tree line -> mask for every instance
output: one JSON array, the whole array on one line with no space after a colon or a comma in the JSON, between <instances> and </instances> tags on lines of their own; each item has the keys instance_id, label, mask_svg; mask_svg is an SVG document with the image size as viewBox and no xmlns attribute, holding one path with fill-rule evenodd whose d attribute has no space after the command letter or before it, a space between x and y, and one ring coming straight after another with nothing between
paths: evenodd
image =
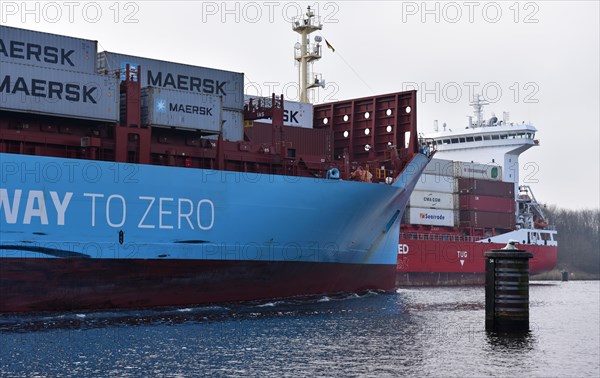
<instances>
[{"instance_id":1,"label":"tree line","mask_svg":"<svg viewBox=\"0 0 600 378\"><path fill-rule=\"evenodd\" d=\"M558 259L557 268L563 270L571 271L576 270L595 275L600 275L600 209L593 209L573 210L565 209L552 205L545 209L546 215L549 219L549 223L554 225L558 233L557 237L558 241Z\"/></svg>"}]
</instances>

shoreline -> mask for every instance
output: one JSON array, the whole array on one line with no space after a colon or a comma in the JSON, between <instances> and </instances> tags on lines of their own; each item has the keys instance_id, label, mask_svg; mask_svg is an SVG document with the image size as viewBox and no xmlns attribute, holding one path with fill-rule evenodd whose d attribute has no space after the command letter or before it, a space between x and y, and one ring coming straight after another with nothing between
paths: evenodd
<instances>
[{"instance_id":1,"label":"shoreline","mask_svg":"<svg viewBox=\"0 0 600 378\"><path fill-rule=\"evenodd\" d=\"M555 269L548 272L530 276L530 281L562 281L562 275L563 271L568 271L569 273L568 281L600 280L600 274L595 274L584 272L577 270L570 271L565 269Z\"/></svg>"}]
</instances>

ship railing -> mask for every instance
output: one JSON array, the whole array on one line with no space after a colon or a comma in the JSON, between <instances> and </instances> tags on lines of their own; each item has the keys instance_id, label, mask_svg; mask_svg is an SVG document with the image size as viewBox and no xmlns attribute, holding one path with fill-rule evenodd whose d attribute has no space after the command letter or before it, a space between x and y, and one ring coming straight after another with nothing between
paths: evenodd
<instances>
[{"instance_id":1,"label":"ship railing","mask_svg":"<svg viewBox=\"0 0 600 378\"><path fill-rule=\"evenodd\" d=\"M404 232L400 232L400 240L420 240L439 241L462 242L476 242L485 238L484 236L452 235L454 234L428 234L424 233Z\"/></svg>"},{"instance_id":2,"label":"ship railing","mask_svg":"<svg viewBox=\"0 0 600 378\"><path fill-rule=\"evenodd\" d=\"M110 70L106 69L99 73L103 75L117 78L121 81L127 81L127 76L129 73L129 80L138 82L139 78L139 74L138 76L139 71L137 66L132 66L126 65L129 67L129 71L127 71L127 68L122 68L124 69L119 68Z\"/></svg>"},{"instance_id":3,"label":"ship railing","mask_svg":"<svg viewBox=\"0 0 600 378\"><path fill-rule=\"evenodd\" d=\"M429 157L433 156L433 155L437 150L437 148L432 138L425 138L421 136L418 139L418 148L419 152Z\"/></svg>"},{"instance_id":4,"label":"ship railing","mask_svg":"<svg viewBox=\"0 0 600 378\"><path fill-rule=\"evenodd\" d=\"M276 98L270 97L255 97L248 99L244 101L244 106L250 111L252 111L261 109L282 108L283 104L281 98L275 97Z\"/></svg>"},{"instance_id":5,"label":"ship railing","mask_svg":"<svg viewBox=\"0 0 600 378\"><path fill-rule=\"evenodd\" d=\"M312 12L309 6L306 13L302 15L298 16L292 18L292 26L293 30L301 30L305 28L318 29L322 29L321 17L314 14L314 10Z\"/></svg>"}]
</instances>

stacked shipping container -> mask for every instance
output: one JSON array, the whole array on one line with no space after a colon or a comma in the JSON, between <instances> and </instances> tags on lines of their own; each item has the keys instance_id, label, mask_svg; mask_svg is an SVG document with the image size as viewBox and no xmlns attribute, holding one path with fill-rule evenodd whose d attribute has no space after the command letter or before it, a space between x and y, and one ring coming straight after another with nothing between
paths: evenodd
<instances>
[{"instance_id":1,"label":"stacked shipping container","mask_svg":"<svg viewBox=\"0 0 600 378\"><path fill-rule=\"evenodd\" d=\"M457 223L457 214L456 210L450 209L431 209L419 208L411 206L407 206L405 213L405 223L416 224L421 225L440 226L455 227Z\"/></svg>"},{"instance_id":2,"label":"stacked shipping container","mask_svg":"<svg viewBox=\"0 0 600 378\"><path fill-rule=\"evenodd\" d=\"M0 25L0 61L18 64L25 64L54 69L58 69L91 74L96 73L97 41L88 40L10 27Z\"/></svg>"},{"instance_id":3,"label":"stacked shipping container","mask_svg":"<svg viewBox=\"0 0 600 378\"><path fill-rule=\"evenodd\" d=\"M146 89L150 96L156 97L156 91L160 91L162 104L167 104L165 111L161 108L159 112L155 112L157 104L153 104L154 110L145 109L145 113L149 118L145 120L150 123L157 121L159 125L204 130L218 130L212 122L218 113L223 130L224 140L237 141L243 140L243 109L244 103L243 88L244 80L243 73L238 73L209 68L103 51L98 54L97 67L99 73L125 72L127 64L134 70L141 65L141 87ZM201 117L193 111L194 107L203 107L202 101L209 99L205 96L220 97L221 108L216 112L211 112L213 118Z\"/></svg>"},{"instance_id":4,"label":"stacked shipping container","mask_svg":"<svg viewBox=\"0 0 600 378\"><path fill-rule=\"evenodd\" d=\"M70 118L117 122L119 115L119 88L118 79L96 74L96 56L97 42L93 41L3 26L0 26L0 60L2 67L0 74L0 110L6 111L44 114Z\"/></svg>"},{"instance_id":5,"label":"stacked shipping container","mask_svg":"<svg viewBox=\"0 0 600 378\"><path fill-rule=\"evenodd\" d=\"M494 163L488 164L483 164L470 162L463 162L439 159L432 159L431 161L425 169L424 174L427 174L439 176L459 178L466 178L497 181L502 180L502 167Z\"/></svg>"},{"instance_id":6,"label":"stacked shipping container","mask_svg":"<svg viewBox=\"0 0 600 378\"><path fill-rule=\"evenodd\" d=\"M457 162L438 159L433 159L426 168L411 197L406 211L405 222L416 225L422 225L456 227L461 226L470 227L515 229L515 207L514 184L500 181L502 176L502 168L496 165L487 165L475 163Z\"/></svg>"},{"instance_id":7,"label":"stacked shipping container","mask_svg":"<svg viewBox=\"0 0 600 378\"><path fill-rule=\"evenodd\" d=\"M0 74L0 110L52 115L63 117L115 122L119 119L119 87L116 79L95 74L62 70L30 65L1 62L2 70Z\"/></svg>"},{"instance_id":8,"label":"stacked shipping container","mask_svg":"<svg viewBox=\"0 0 600 378\"><path fill-rule=\"evenodd\" d=\"M498 182L468 178L458 178L457 183L459 192L460 214L460 226L497 228L511 230L515 228L516 224L516 214L514 188L514 184L509 182Z\"/></svg>"},{"instance_id":9,"label":"stacked shipping container","mask_svg":"<svg viewBox=\"0 0 600 378\"><path fill-rule=\"evenodd\" d=\"M470 194L477 195L515 198L514 188L514 184L510 182L505 182L481 180L470 178L459 178L457 181L457 189L460 194Z\"/></svg>"},{"instance_id":10,"label":"stacked shipping container","mask_svg":"<svg viewBox=\"0 0 600 378\"><path fill-rule=\"evenodd\" d=\"M240 73L108 52L97 52L97 42L88 40L9 27L0 26L0 60L2 67L0 74L0 110L52 115L77 119L85 119L115 123L120 120L120 110L124 109L119 91L119 77L112 75L116 71L120 72L122 81L127 64L134 69L141 65L141 85L144 89L142 103L143 125L173 127L204 131L206 135L222 130L224 139L232 141L243 141L244 75ZM313 105L286 101L287 117L284 121L284 125L311 128L313 119Z\"/></svg>"},{"instance_id":11,"label":"stacked shipping container","mask_svg":"<svg viewBox=\"0 0 600 378\"><path fill-rule=\"evenodd\" d=\"M405 223L420 225L440 226L455 227L458 223L458 212L456 208L457 205L455 196L456 190L456 181L454 177L454 164L452 161L437 159L433 159L425 169L411 196L405 212Z\"/></svg>"},{"instance_id":12,"label":"stacked shipping container","mask_svg":"<svg viewBox=\"0 0 600 378\"><path fill-rule=\"evenodd\" d=\"M0 112L11 112L10 117L22 117L18 114L31 113L61 117L63 123L70 119L76 122L80 120L116 124L121 120L126 108L124 94L120 94L120 80L124 79L124 69L128 63L132 69L140 65L144 72L140 76L144 82L141 103L142 125L148 126L199 130L204 137L213 138L221 131L225 140L240 141L244 140L243 116L243 74L219 70L105 52L98 54L96 41L38 32L4 26L0 26ZM61 134L69 137L54 138L53 142L71 144L78 134L65 131L72 126L60 125ZM128 148L128 159L135 159L136 150ZM114 142L106 138L107 151L112 150ZM54 130L55 126L41 125L43 131ZM35 124L27 117L26 125ZM97 137L96 147L103 143ZM121 76L115 75L115 71L120 71ZM96 153L91 149L84 153ZM93 130L100 135L100 130Z\"/></svg>"},{"instance_id":13,"label":"stacked shipping container","mask_svg":"<svg viewBox=\"0 0 600 378\"><path fill-rule=\"evenodd\" d=\"M457 193L456 181L453 176L444 176L426 173L421 175L421 176L414 190L425 191L430 191L448 193Z\"/></svg>"},{"instance_id":14,"label":"stacked shipping container","mask_svg":"<svg viewBox=\"0 0 600 378\"><path fill-rule=\"evenodd\" d=\"M217 96L151 87L142 89L141 100L141 110L142 124L147 125L171 127L177 127L200 130L215 133L220 131L221 121L221 97Z\"/></svg>"}]
</instances>

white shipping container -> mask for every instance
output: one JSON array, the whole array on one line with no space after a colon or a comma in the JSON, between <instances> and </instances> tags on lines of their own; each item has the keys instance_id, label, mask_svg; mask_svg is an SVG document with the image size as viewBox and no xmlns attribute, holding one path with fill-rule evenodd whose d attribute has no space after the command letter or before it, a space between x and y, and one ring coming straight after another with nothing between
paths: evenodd
<instances>
[{"instance_id":1,"label":"white shipping container","mask_svg":"<svg viewBox=\"0 0 600 378\"><path fill-rule=\"evenodd\" d=\"M284 100L284 125L294 127L313 128L313 121L314 109L313 104ZM246 102L252 98L254 103L259 100L266 100L269 102L273 99L256 96L246 95L244 97ZM255 121L271 124L272 120L268 117L263 119L258 119Z\"/></svg>"},{"instance_id":2,"label":"white shipping container","mask_svg":"<svg viewBox=\"0 0 600 378\"><path fill-rule=\"evenodd\" d=\"M428 174L422 174L415 187L415 190L424 191L438 192L445 193L453 193L457 191L456 188L457 182L455 178L450 176L444 176Z\"/></svg>"},{"instance_id":3,"label":"white shipping container","mask_svg":"<svg viewBox=\"0 0 600 378\"><path fill-rule=\"evenodd\" d=\"M445 209L455 209L456 202L455 201L455 194L438 192L426 191L415 190L411 195L409 201L409 205L412 207L428 208Z\"/></svg>"},{"instance_id":4,"label":"white shipping container","mask_svg":"<svg viewBox=\"0 0 600 378\"><path fill-rule=\"evenodd\" d=\"M222 113L223 131L223 139L230 141L243 141L244 137L244 121L243 112L237 111L224 110Z\"/></svg>"},{"instance_id":5,"label":"white shipping container","mask_svg":"<svg viewBox=\"0 0 600 378\"><path fill-rule=\"evenodd\" d=\"M141 78L141 88L154 87L189 92L197 94L204 94L222 96L222 106L224 110L231 110L242 111L244 103L243 91L244 85L244 73L239 73L203 67L114 53L104 51L99 53L97 65L99 73L121 71L121 80L125 80L125 71L128 64L132 68L142 67Z\"/></svg>"},{"instance_id":6,"label":"white shipping container","mask_svg":"<svg viewBox=\"0 0 600 378\"><path fill-rule=\"evenodd\" d=\"M465 162L461 162L457 161L454 165L454 173L456 177L473 178L477 179L502 181L502 167L498 165L494 164L485 164Z\"/></svg>"},{"instance_id":7,"label":"white shipping container","mask_svg":"<svg viewBox=\"0 0 600 378\"><path fill-rule=\"evenodd\" d=\"M406 218L410 224L424 225L453 227L457 225L458 215L458 211L446 209L429 209L414 207L407 207L405 211L409 214Z\"/></svg>"},{"instance_id":8,"label":"white shipping container","mask_svg":"<svg viewBox=\"0 0 600 378\"><path fill-rule=\"evenodd\" d=\"M433 158L428 164L423 172L425 174L437 175L446 176L454 176L454 161L450 160L440 159Z\"/></svg>"},{"instance_id":9,"label":"white shipping container","mask_svg":"<svg viewBox=\"0 0 600 378\"><path fill-rule=\"evenodd\" d=\"M48 68L67 70L92 74L96 73L97 42L78 38L4 26L0 26L0 61L4 69L4 62L31 65Z\"/></svg>"},{"instance_id":10,"label":"white shipping container","mask_svg":"<svg viewBox=\"0 0 600 378\"><path fill-rule=\"evenodd\" d=\"M174 127L219 132L221 123L221 97L201 94L194 94L187 92L148 87L142 90L141 99L141 108L142 124L148 125Z\"/></svg>"},{"instance_id":11,"label":"white shipping container","mask_svg":"<svg viewBox=\"0 0 600 378\"><path fill-rule=\"evenodd\" d=\"M119 118L119 84L116 78L100 75L74 72L13 63L3 62L0 74L0 110L54 115L64 117L105 121L117 122Z\"/></svg>"}]
</instances>

